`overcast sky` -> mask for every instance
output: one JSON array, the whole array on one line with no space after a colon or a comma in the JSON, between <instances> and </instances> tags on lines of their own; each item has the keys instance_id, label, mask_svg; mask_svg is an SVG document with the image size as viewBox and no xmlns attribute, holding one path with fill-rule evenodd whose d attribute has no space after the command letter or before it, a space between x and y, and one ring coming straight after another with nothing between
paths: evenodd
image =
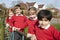
<instances>
[{"instance_id":1,"label":"overcast sky","mask_svg":"<svg viewBox=\"0 0 60 40\"><path fill-rule=\"evenodd\" d=\"M60 0L21 0L24 2L35 2L39 5L40 4L51 4L57 8L60 9ZM6 4L6 7L12 7L12 4L14 4L10 2L15 1L20 1L18 0L0 0L0 5L2 3Z\"/></svg>"}]
</instances>

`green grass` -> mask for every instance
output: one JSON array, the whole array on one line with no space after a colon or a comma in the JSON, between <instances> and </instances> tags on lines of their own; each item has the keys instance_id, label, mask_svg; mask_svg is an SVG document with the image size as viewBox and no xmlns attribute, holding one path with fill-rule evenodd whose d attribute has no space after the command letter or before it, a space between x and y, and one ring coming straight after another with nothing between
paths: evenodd
<instances>
[{"instance_id":1,"label":"green grass","mask_svg":"<svg viewBox=\"0 0 60 40\"><path fill-rule=\"evenodd\" d=\"M4 40L4 27L2 23L2 21L0 21L0 40Z\"/></svg>"},{"instance_id":2,"label":"green grass","mask_svg":"<svg viewBox=\"0 0 60 40\"><path fill-rule=\"evenodd\" d=\"M60 31L60 24L53 24L56 28L57 29Z\"/></svg>"}]
</instances>

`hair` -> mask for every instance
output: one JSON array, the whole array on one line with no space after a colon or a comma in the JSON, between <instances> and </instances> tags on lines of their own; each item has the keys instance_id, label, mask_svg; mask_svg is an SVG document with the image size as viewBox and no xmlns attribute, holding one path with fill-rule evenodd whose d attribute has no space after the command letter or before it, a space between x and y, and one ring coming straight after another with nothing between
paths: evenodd
<instances>
[{"instance_id":1,"label":"hair","mask_svg":"<svg viewBox=\"0 0 60 40\"><path fill-rule=\"evenodd\" d=\"M14 9L7 9L5 13L5 17L8 18L9 18L9 11L13 12L13 10ZM15 13L13 13L13 14L14 14Z\"/></svg>"},{"instance_id":2,"label":"hair","mask_svg":"<svg viewBox=\"0 0 60 40\"><path fill-rule=\"evenodd\" d=\"M19 5L15 5L14 10L18 9L19 7L21 10L21 6Z\"/></svg>"},{"instance_id":3,"label":"hair","mask_svg":"<svg viewBox=\"0 0 60 40\"><path fill-rule=\"evenodd\" d=\"M30 11L29 13L30 10L35 10L33 11L37 12L37 9L35 7L31 7L28 9L28 15L30 15Z\"/></svg>"},{"instance_id":4,"label":"hair","mask_svg":"<svg viewBox=\"0 0 60 40\"><path fill-rule=\"evenodd\" d=\"M15 5L13 13L14 12L15 14L15 10L19 8L21 9L21 6L17 4L18 5Z\"/></svg>"},{"instance_id":5,"label":"hair","mask_svg":"<svg viewBox=\"0 0 60 40\"><path fill-rule=\"evenodd\" d=\"M42 20L42 18L48 18L46 19L50 21L52 18L52 12L48 10L40 10L37 15L38 20Z\"/></svg>"},{"instance_id":6,"label":"hair","mask_svg":"<svg viewBox=\"0 0 60 40\"><path fill-rule=\"evenodd\" d=\"M35 11L36 11L38 10L34 7L32 7L27 10L30 11L31 9Z\"/></svg>"},{"instance_id":7,"label":"hair","mask_svg":"<svg viewBox=\"0 0 60 40\"><path fill-rule=\"evenodd\" d=\"M22 7L19 5L15 5L15 7Z\"/></svg>"},{"instance_id":8,"label":"hair","mask_svg":"<svg viewBox=\"0 0 60 40\"><path fill-rule=\"evenodd\" d=\"M9 13L9 11L13 12L13 9L7 9L6 12L7 17Z\"/></svg>"}]
</instances>

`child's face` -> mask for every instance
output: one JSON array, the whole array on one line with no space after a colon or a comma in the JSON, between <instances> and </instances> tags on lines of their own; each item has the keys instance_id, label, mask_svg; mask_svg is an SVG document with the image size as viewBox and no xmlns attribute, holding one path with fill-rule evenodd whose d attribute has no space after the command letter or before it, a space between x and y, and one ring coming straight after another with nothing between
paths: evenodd
<instances>
[{"instance_id":1,"label":"child's face","mask_svg":"<svg viewBox=\"0 0 60 40\"><path fill-rule=\"evenodd\" d=\"M12 17L14 14L12 10L10 8L9 11L9 15L8 13L9 17Z\"/></svg>"},{"instance_id":2,"label":"child's face","mask_svg":"<svg viewBox=\"0 0 60 40\"><path fill-rule=\"evenodd\" d=\"M42 18L42 20L39 20L39 25L43 28L45 28L49 23L50 25L50 21L45 18Z\"/></svg>"},{"instance_id":3,"label":"child's face","mask_svg":"<svg viewBox=\"0 0 60 40\"><path fill-rule=\"evenodd\" d=\"M36 15L36 11L32 9L30 9L29 14L32 15Z\"/></svg>"},{"instance_id":4,"label":"child's face","mask_svg":"<svg viewBox=\"0 0 60 40\"><path fill-rule=\"evenodd\" d=\"M11 11L11 13L9 13L9 17L12 17L14 15Z\"/></svg>"},{"instance_id":5,"label":"child's face","mask_svg":"<svg viewBox=\"0 0 60 40\"><path fill-rule=\"evenodd\" d=\"M21 14L21 9L18 7L15 11L16 14Z\"/></svg>"}]
</instances>

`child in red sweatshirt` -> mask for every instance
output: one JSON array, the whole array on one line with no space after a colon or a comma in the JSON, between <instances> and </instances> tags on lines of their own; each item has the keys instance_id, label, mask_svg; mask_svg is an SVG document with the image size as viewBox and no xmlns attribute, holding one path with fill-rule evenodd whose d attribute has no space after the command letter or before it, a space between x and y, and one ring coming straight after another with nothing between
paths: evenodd
<instances>
[{"instance_id":1,"label":"child in red sweatshirt","mask_svg":"<svg viewBox=\"0 0 60 40\"><path fill-rule=\"evenodd\" d=\"M8 17L6 19L6 28L10 27L9 28L9 31L12 32L12 26L13 26L11 22L12 22L12 17L14 14L12 9L9 9L8 12Z\"/></svg>"},{"instance_id":2,"label":"child in red sweatshirt","mask_svg":"<svg viewBox=\"0 0 60 40\"><path fill-rule=\"evenodd\" d=\"M26 23L28 27L28 31L27 36L28 38L33 36L32 35L31 33L33 32L34 35L34 33L32 29L34 29L34 26L37 21L37 9L35 7L31 7L30 9L29 7L28 13L29 11L28 21L27 19ZM31 40L32 40L32 39L31 38Z\"/></svg>"},{"instance_id":3,"label":"child in red sweatshirt","mask_svg":"<svg viewBox=\"0 0 60 40\"><path fill-rule=\"evenodd\" d=\"M24 26L27 19L26 16L25 16L21 13L22 11L20 7L20 5L16 5L14 10L15 14L16 15L12 16L12 21L13 19L12 24L13 22L13 26L12 30L15 31L17 30L23 32L23 29L26 27ZM20 40L21 39L19 34L15 32L14 33L14 40L18 40L16 39Z\"/></svg>"},{"instance_id":4,"label":"child in red sweatshirt","mask_svg":"<svg viewBox=\"0 0 60 40\"><path fill-rule=\"evenodd\" d=\"M25 23L27 19L26 16L25 16L21 13L22 11L20 7L18 6L16 6L14 10L16 10L14 12L16 13L14 14L16 15L12 16L13 24L13 29L14 31L17 30L23 31L24 27L25 27L24 24Z\"/></svg>"},{"instance_id":5,"label":"child in red sweatshirt","mask_svg":"<svg viewBox=\"0 0 60 40\"><path fill-rule=\"evenodd\" d=\"M12 22L12 17L14 14L12 9L9 9L8 12L8 17L6 19L6 29L9 28L8 30L10 33L10 40L12 39L12 26L13 26L11 22Z\"/></svg>"},{"instance_id":6,"label":"child in red sweatshirt","mask_svg":"<svg viewBox=\"0 0 60 40\"><path fill-rule=\"evenodd\" d=\"M38 12L37 16L38 20L38 24L36 24L35 29L34 31L36 36L37 40L60 40L60 34L58 30L54 28L55 27L51 25L50 22L52 18L52 13L50 11L46 10L42 10Z\"/></svg>"}]
</instances>

